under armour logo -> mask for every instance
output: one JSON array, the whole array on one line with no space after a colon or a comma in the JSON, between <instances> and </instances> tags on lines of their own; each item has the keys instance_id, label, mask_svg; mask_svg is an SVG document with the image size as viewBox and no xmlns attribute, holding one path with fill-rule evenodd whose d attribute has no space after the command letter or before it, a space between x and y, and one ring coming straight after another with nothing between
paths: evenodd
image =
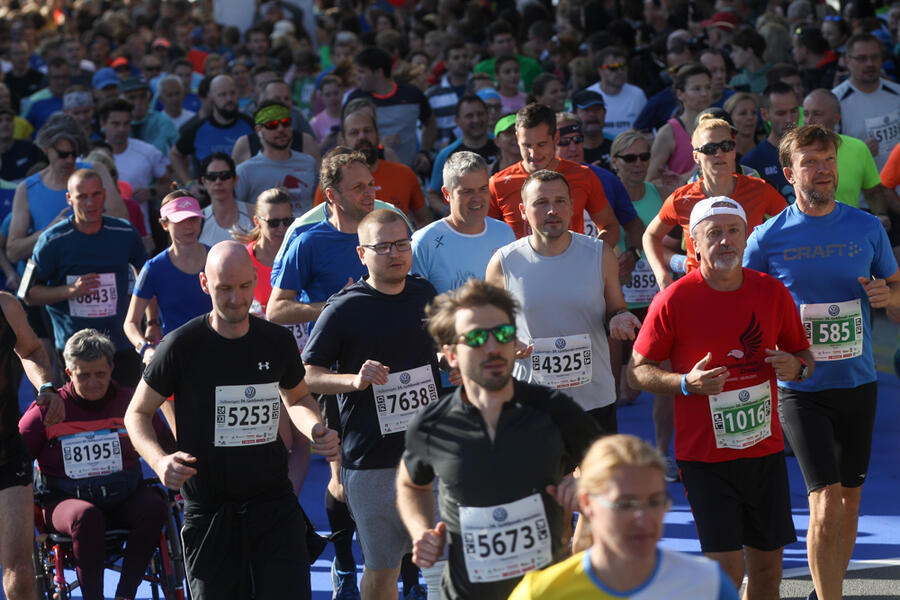
<instances>
[{"instance_id":1,"label":"under armour logo","mask_svg":"<svg viewBox=\"0 0 900 600\"><path fill-rule=\"evenodd\" d=\"M269 370L269 362L259 362L258 365L258 370Z\"/></svg>"},{"instance_id":2,"label":"under armour logo","mask_svg":"<svg viewBox=\"0 0 900 600\"><path fill-rule=\"evenodd\" d=\"M435 240L435 248L438 248L445 244L442 242L443 236L438 236Z\"/></svg>"}]
</instances>

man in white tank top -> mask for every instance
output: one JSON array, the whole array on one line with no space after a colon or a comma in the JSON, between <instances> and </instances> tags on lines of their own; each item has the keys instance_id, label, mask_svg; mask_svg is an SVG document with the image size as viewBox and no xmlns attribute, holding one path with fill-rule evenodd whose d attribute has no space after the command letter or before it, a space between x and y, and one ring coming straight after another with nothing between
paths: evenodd
<instances>
[{"instance_id":1,"label":"man in white tank top","mask_svg":"<svg viewBox=\"0 0 900 600\"><path fill-rule=\"evenodd\" d=\"M612 249L602 241L568 231L573 209L568 183L563 175L549 170L541 170L529 175L522 187L522 212L531 229L531 234L499 249L488 265L485 279L508 290L523 308L516 320L520 342L531 347L531 355L517 361L513 377L565 390L586 411L591 414L606 433L616 433L614 380L610 369L607 328L615 339L633 339L640 322L626 307L619 282L617 261Z\"/></svg>"}]
</instances>

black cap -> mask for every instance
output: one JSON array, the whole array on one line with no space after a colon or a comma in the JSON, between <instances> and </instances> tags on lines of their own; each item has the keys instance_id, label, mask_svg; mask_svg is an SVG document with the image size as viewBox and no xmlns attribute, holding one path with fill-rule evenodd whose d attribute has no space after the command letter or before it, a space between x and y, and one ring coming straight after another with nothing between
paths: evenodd
<instances>
[{"instance_id":1,"label":"black cap","mask_svg":"<svg viewBox=\"0 0 900 600\"><path fill-rule=\"evenodd\" d=\"M583 109L591 106L598 105L605 107L604 99L602 95L596 92L585 89L575 93L572 99L572 103L573 107Z\"/></svg>"}]
</instances>

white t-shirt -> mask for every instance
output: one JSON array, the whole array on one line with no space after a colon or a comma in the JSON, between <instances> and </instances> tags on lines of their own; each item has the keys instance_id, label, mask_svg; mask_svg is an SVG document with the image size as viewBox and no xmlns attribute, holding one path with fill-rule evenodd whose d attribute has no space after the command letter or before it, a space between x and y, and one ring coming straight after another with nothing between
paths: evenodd
<instances>
[{"instance_id":1,"label":"white t-shirt","mask_svg":"<svg viewBox=\"0 0 900 600\"><path fill-rule=\"evenodd\" d=\"M900 85L883 79L881 81L881 87L875 92L865 93L853 86L848 78L832 90L839 100L841 109L841 119L840 123L841 133L863 140L874 138L879 140L879 153L874 157L878 170L882 169L892 149L900 140Z\"/></svg>"},{"instance_id":2,"label":"white t-shirt","mask_svg":"<svg viewBox=\"0 0 900 600\"><path fill-rule=\"evenodd\" d=\"M122 153L114 155L115 164L120 179L129 183L134 190L143 189L149 189L154 178L160 177L166 173L166 169L169 164L169 159L152 144L130 137L126 149Z\"/></svg>"},{"instance_id":3,"label":"white t-shirt","mask_svg":"<svg viewBox=\"0 0 900 600\"><path fill-rule=\"evenodd\" d=\"M196 112L186 109L182 108L181 114L176 118L171 116L166 113L176 126L176 129L180 129L181 126L196 115Z\"/></svg>"},{"instance_id":4,"label":"white t-shirt","mask_svg":"<svg viewBox=\"0 0 900 600\"><path fill-rule=\"evenodd\" d=\"M621 90L616 96L605 93L597 82L586 89L602 94L606 109L606 119L604 129L604 137L614 139L616 135L631 128L647 101L645 93L640 88L626 82Z\"/></svg>"}]
</instances>

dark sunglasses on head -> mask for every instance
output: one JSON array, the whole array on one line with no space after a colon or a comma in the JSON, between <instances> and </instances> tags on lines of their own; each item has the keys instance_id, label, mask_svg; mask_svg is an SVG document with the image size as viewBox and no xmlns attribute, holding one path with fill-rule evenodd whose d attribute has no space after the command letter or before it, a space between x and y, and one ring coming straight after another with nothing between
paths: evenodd
<instances>
[{"instance_id":1,"label":"dark sunglasses on head","mask_svg":"<svg viewBox=\"0 0 900 600\"><path fill-rule=\"evenodd\" d=\"M645 153L625 154L616 154L615 156L620 159L627 163L633 163L639 160L645 162L650 160L651 156L651 152L643 152Z\"/></svg>"},{"instance_id":2,"label":"dark sunglasses on head","mask_svg":"<svg viewBox=\"0 0 900 600\"><path fill-rule=\"evenodd\" d=\"M75 151L62 151L54 148L54 150L58 157L63 160L76 155Z\"/></svg>"},{"instance_id":3,"label":"dark sunglasses on head","mask_svg":"<svg viewBox=\"0 0 900 600\"><path fill-rule=\"evenodd\" d=\"M582 144L584 139L583 135L577 135L567 138L561 138L557 144L562 147L568 147L571 143L578 144Z\"/></svg>"},{"instance_id":4,"label":"dark sunglasses on head","mask_svg":"<svg viewBox=\"0 0 900 600\"><path fill-rule=\"evenodd\" d=\"M212 182L220 180L224 181L232 178L234 174L232 171L228 170L226 171L210 171L203 177L207 180Z\"/></svg>"},{"instance_id":5,"label":"dark sunglasses on head","mask_svg":"<svg viewBox=\"0 0 900 600\"><path fill-rule=\"evenodd\" d=\"M292 123L291 117L286 117L279 120L274 120L263 123L263 127L269 130L273 130L277 129L280 124L286 128L290 128Z\"/></svg>"},{"instance_id":6,"label":"dark sunglasses on head","mask_svg":"<svg viewBox=\"0 0 900 600\"><path fill-rule=\"evenodd\" d=\"M609 64L603 65L600 68L603 70L607 70L615 72L621 69L625 69L627 65L624 63L613 63Z\"/></svg>"},{"instance_id":7,"label":"dark sunglasses on head","mask_svg":"<svg viewBox=\"0 0 900 600\"><path fill-rule=\"evenodd\" d=\"M472 330L459 336L466 345L475 348L481 347L487 343L489 334L493 334L498 343L505 344L514 340L516 331L515 325L507 323L488 329L481 328Z\"/></svg>"},{"instance_id":8,"label":"dark sunglasses on head","mask_svg":"<svg viewBox=\"0 0 900 600\"><path fill-rule=\"evenodd\" d=\"M290 216L291 217L279 218L273 218L269 219L265 218L260 219L264 221L271 227L276 227L282 225L288 227L293 223L294 217Z\"/></svg>"},{"instance_id":9,"label":"dark sunglasses on head","mask_svg":"<svg viewBox=\"0 0 900 600\"><path fill-rule=\"evenodd\" d=\"M695 148L696 151L706 155L715 155L720 148L723 153L728 153L735 149L736 145L736 142L732 140L726 140L716 143L711 142L703 145L703 146Z\"/></svg>"}]
</instances>

